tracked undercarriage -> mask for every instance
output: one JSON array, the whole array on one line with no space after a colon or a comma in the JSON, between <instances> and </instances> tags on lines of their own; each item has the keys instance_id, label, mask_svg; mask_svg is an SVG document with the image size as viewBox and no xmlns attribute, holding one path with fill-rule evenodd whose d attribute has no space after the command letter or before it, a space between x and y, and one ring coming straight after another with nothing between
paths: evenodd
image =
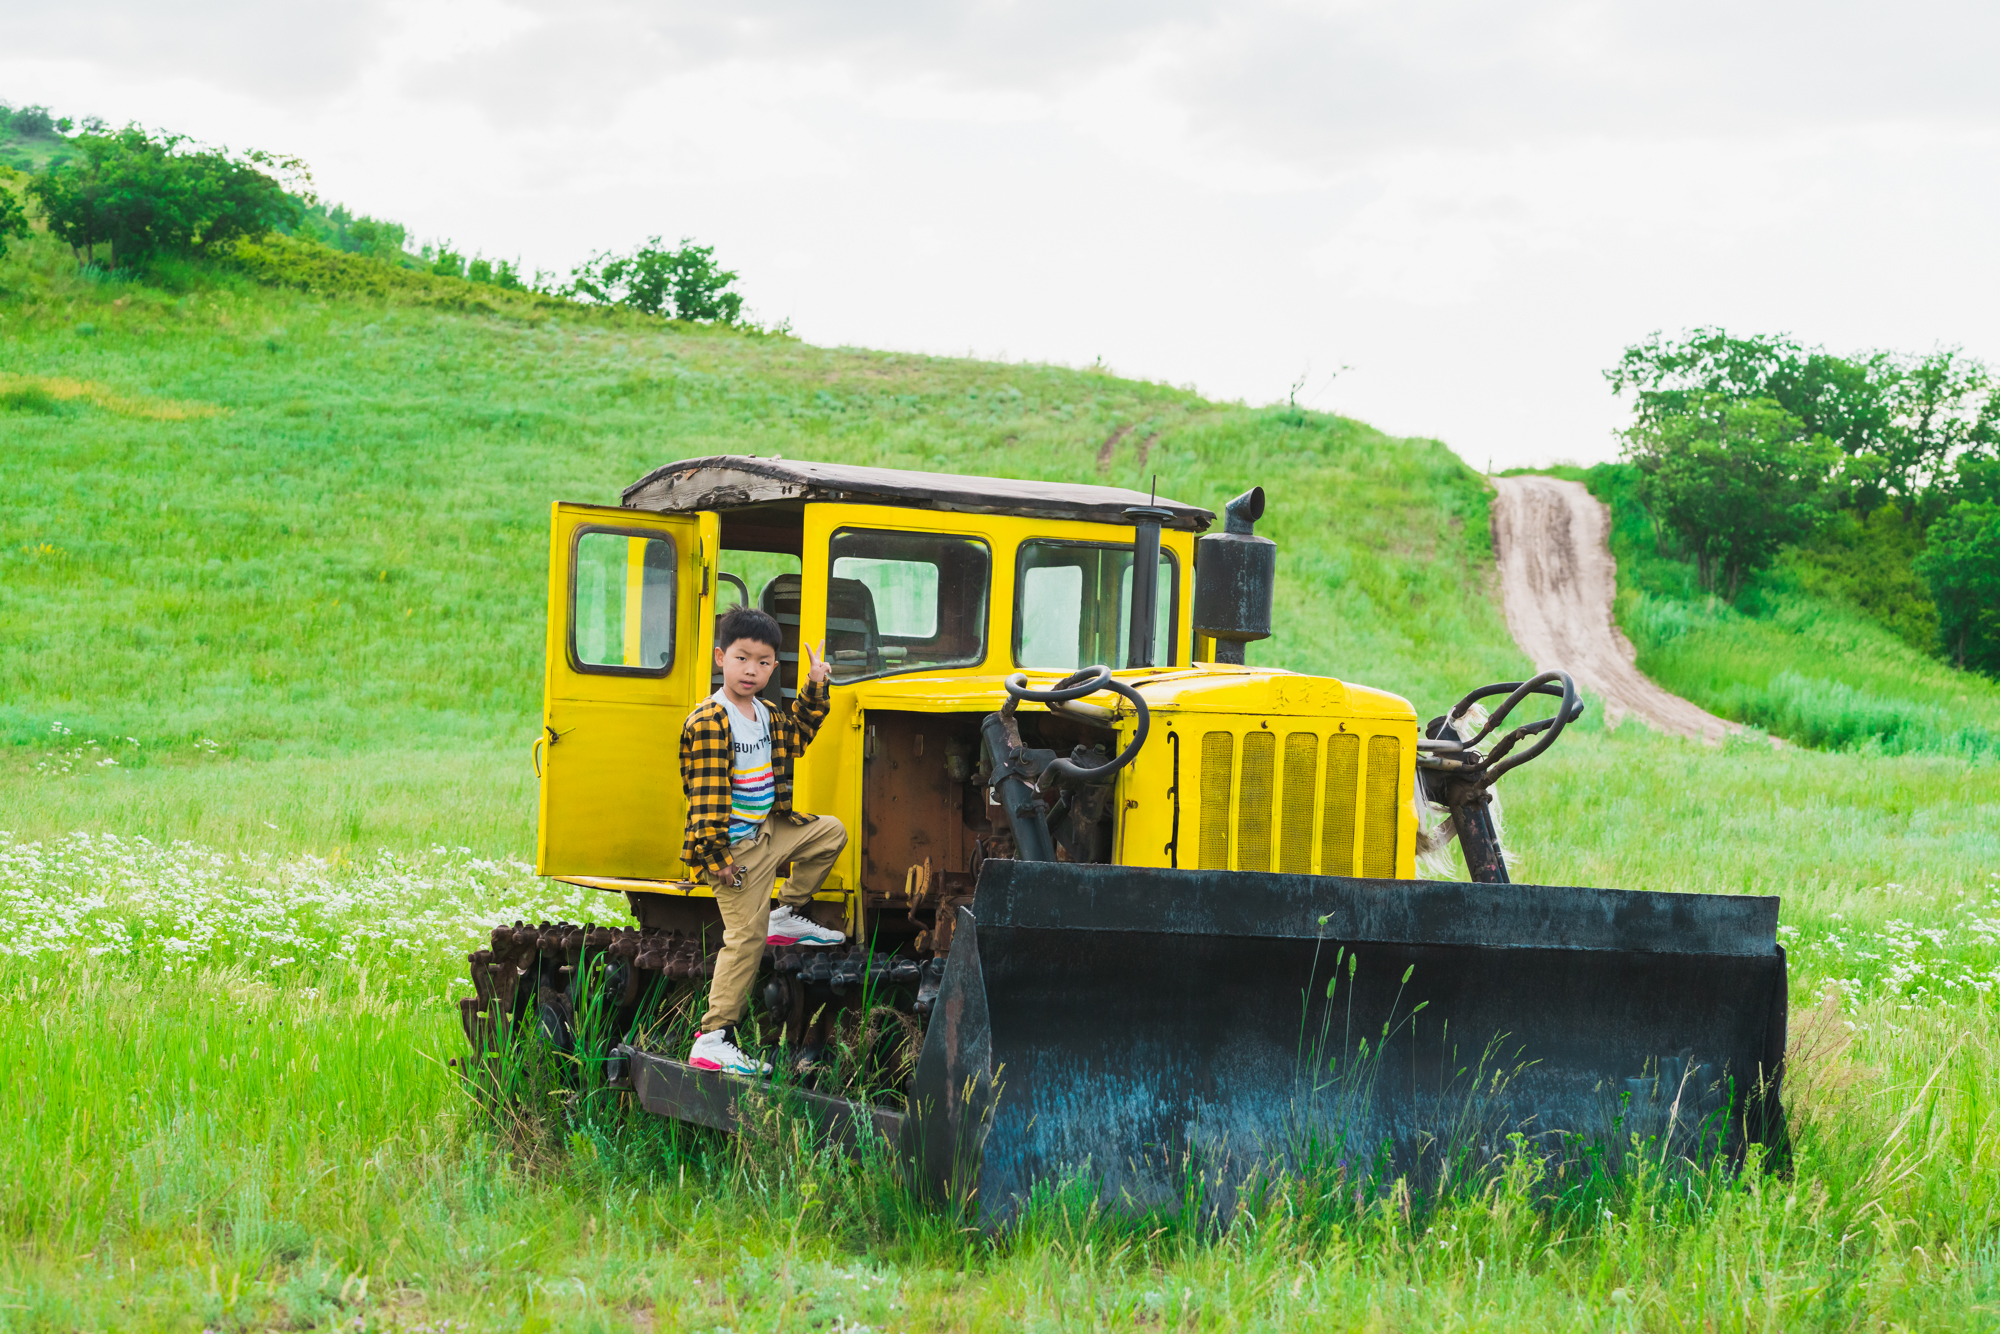
<instances>
[{"instance_id":1,"label":"tracked undercarriage","mask_svg":"<svg viewBox=\"0 0 2000 1334\"><path fill-rule=\"evenodd\" d=\"M530 1033L562 1054L611 1059L620 1048L678 1054L686 1048L715 969L721 931L695 933L672 929L587 927L564 923L518 924L493 930L490 947L468 956L475 995L460 1001L461 1022L475 1052L496 1053ZM846 944L822 947L795 945L766 947L755 992L764 1041L778 1049L809 1088L818 1081L815 1072L841 1037L857 1040L863 1015L883 1008L917 1018L928 1013L943 974L943 958L925 960ZM916 1027L888 1024L869 1047L879 1068L907 1073L914 1066ZM613 1065L605 1075L615 1085L627 1081L627 1072Z\"/></svg>"}]
</instances>

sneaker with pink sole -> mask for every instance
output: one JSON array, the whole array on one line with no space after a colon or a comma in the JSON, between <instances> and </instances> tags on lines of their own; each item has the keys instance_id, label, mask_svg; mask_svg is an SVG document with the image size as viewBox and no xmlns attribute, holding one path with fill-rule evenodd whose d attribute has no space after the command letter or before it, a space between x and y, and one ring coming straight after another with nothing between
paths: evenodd
<instances>
[{"instance_id":1,"label":"sneaker with pink sole","mask_svg":"<svg viewBox=\"0 0 2000 1334\"><path fill-rule=\"evenodd\" d=\"M847 938L844 932L822 926L797 913L789 905L782 905L771 912L767 932L767 943L776 945L793 944L823 946L843 943Z\"/></svg>"},{"instance_id":2,"label":"sneaker with pink sole","mask_svg":"<svg viewBox=\"0 0 2000 1334\"><path fill-rule=\"evenodd\" d=\"M692 1047L687 1063L696 1068L742 1075L768 1075L772 1068L768 1063L756 1061L746 1055L733 1043L731 1030L719 1029L699 1034Z\"/></svg>"}]
</instances>

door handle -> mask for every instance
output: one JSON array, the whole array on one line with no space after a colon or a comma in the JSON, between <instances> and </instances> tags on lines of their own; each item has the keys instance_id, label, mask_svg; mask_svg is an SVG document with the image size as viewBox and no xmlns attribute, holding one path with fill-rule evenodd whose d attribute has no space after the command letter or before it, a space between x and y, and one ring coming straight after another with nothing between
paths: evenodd
<instances>
[{"instance_id":1,"label":"door handle","mask_svg":"<svg viewBox=\"0 0 2000 1334\"><path fill-rule=\"evenodd\" d=\"M548 742L548 737L539 735L531 745L531 764L538 779L542 776L542 769L540 761L541 750Z\"/></svg>"}]
</instances>

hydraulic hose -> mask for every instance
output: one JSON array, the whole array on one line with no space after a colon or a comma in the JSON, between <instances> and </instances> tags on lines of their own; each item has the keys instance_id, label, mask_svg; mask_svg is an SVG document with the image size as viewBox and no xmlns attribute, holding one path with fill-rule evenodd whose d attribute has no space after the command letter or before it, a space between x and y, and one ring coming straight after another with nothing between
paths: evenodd
<instances>
[{"instance_id":1,"label":"hydraulic hose","mask_svg":"<svg viewBox=\"0 0 2000 1334\"><path fill-rule=\"evenodd\" d=\"M1510 878L1490 808L1492 787L1499 777L1543 753L1584 708L1570 676L1562 671L1547 671L1525 682L1505 682L1482 687L1468 694L1443 717L1433 720L1427 740L1419 743L1419 770L1426 798L1448 808L1473 882L1507 884ZM1560 701L1553 715L1508 731L1485 754L1473 749L1499 729L1518 704L1533 694L1556 697ZM1460 721L1478 700L1506 694L1475 735L1459 740L1456 735ZM1510 752L1529 737L1539 738L1517 755Z\"/></svg>"},{"instance_id":2,"label":"hydraulic hose","mask_svg":"<svg viewBox=\"0 0 2000 1334\"><path fill-rule=\"evenodd\" d=\"M1531 695L1559 696L1560 704L1554 715L1508 732L1486 756L1481 775L1481 786L1491 786L1500 776L1545 752L1569 723L1581 715L1583 706L1570 675L1561 671L1548 671L1522 683L1501 683L1476 690L1457 703L1447 716L1456 722L1478 700L1505 692L1508 698L1491 712L1480 732L1462 742L1463 749L1471 749L1499 726L1519 702ZM1508 757L1513 747L1526 738L1540 733L1540 739L1521 754Z\"/></svg>"}]
</instances>

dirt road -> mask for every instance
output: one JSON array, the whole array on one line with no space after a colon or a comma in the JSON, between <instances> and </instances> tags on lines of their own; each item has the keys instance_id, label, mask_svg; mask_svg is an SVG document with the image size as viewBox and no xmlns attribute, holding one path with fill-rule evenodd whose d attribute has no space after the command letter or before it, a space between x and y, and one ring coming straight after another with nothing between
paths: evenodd
<instances>
[{"instance_id":1,"label":"dirt road","mask_svg":"<svg viewBox=\"0 0 2000 1334\"><path fill-rule=\"evenodd\" d=\"M1497 493L1493 508L1494 533L1507 622L1514 639L1540 670L1562 668L1603 704L1608 722L1614 725L1629 713L1664 733L1716 740L1739 728L1656 686L1635 668L1635 651L1614 622L1615 568L1608 544L1609 511L1580 483L1544 476L1493 478Z\"/></svg>"}]
</instances>

